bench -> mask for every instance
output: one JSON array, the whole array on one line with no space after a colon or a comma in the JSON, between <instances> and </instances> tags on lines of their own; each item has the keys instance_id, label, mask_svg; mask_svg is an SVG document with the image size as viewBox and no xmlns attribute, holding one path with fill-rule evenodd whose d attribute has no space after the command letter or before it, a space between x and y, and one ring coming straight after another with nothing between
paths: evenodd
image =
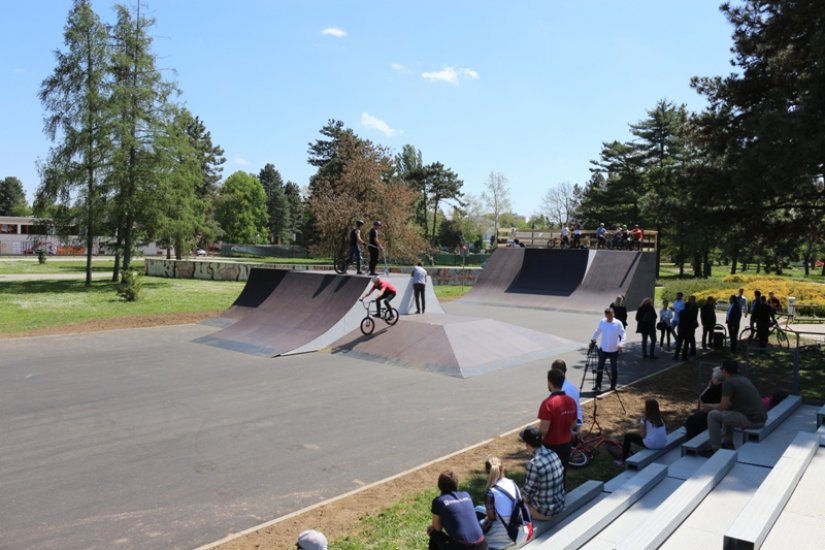
<instances>
[{"instance_id":1,"label":"bench","mask_svg":"<svg viewBox=\"0 0 825 550\"><path fill-rule=\"evenodd\" d=\"M723 549L728 550L748 550L760 548L791 496L819 447L819 434L804 432L800 432L786 450L726 532L724 536Z\"/></svg>"},{"instance_id":2,"label":"bench","mask_svg":"<svg viewBox=\"0 0 825 550\"><path fill-rule=\"evenodd\" d=\"M625 462L626 469L631 470L639 470L656 460L674 448L682 444L685 438L686 431L684 426L668 434L665 446L660 449L644 449L630 456Z\"/></svg>"},{"instance_id":3,"label":"bench","mask_svg":"<svg viewBox=\"0 0 825 550\"><path fill-rule=\"evenodd\" d=\"M533 520L534 532L534 538L535 538L546 532L586 504L594 499L603 492L604 483L596 480L588 480L565 495L565 506L564 510L552 518L544 521L538 520Z\"/></svg>"},{"instance_id":4,"label":"bench","mask_svg":"<svg viewBox=\"0 0 825 550\"><path fill-rule=\"evenodd\" d=\"M537 540L529 545L531 550L555 550L571 548L579 548L595 536L646 494L666 477L667 466L659 464L652 464L637 473L614 492L606 495L601 499L563 527L543 540Z\"/></svg>"},{"instance_id":5,"label":"bench","mask_svg":"<svg viewBox=\"0 0 825 550\"><path fill-rule=\"evenodd\" d=\"M765 425L760 428L748 428L744 430L744 437L745 441L759 442L768 435L796 410L802 404L802 398L798 395L789 395L768 411Z\"/></svg>"},{"instance_id":6,"label":"bench","mask_svg":"<svg viewBox=\"0 0 825 550\"><path fill-rule=\"evenodd\" d=\"M735 465L737 458L736 452L731 450L720 450L701 466L697 472L685 481L648 515L627 537L611 548L621 550L652 550L660 547L670 536Z\"/></svg>"},{"instance_id":7,"label":"bench","mask_svg":"<svg viewBox=\"0 0 825 550\"><path fill-rule=\"evenodd\" d=\"M824 422L825 424L825 406L824 404L817 413L817 428L819 428Z\"/></svg>"},{"instance_id":8,"label":"bench","mask_svg":"<svg viewBox=\"0 0 825 550\"><path fill-rule=\"evenodd\" d=\"M707 429L682 444L681 451L682 456L698 455L705 449L709 447L709 433Z\"/></svg>"}]
</instances>

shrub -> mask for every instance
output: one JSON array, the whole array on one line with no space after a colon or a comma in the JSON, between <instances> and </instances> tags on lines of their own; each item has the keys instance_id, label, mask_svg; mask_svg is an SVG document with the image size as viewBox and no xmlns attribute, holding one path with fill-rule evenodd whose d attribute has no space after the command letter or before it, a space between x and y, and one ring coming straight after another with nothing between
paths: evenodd
<instances>
[{"instance_id":1,"label":"shrub","mask_svg":"<svg viewBox=\"0 0 825 550\"><path fill-rule=\"evenodd\" d=\"M45 249L38 249L37 252L38 262L41 264L45 264L47 260L47 253Z\"/></svg>"},{"instance_id":2,"label":"shrub","mask_svg":"<svg viewBox=\"0 0 825 550\"><path fill-rule=\"evenodd\" d=\"M121 281L116 290L118 295L125 301L131 302L139 300L142 284L140 273L130 270L123 272Z\"/></svg>"}]
</instances>

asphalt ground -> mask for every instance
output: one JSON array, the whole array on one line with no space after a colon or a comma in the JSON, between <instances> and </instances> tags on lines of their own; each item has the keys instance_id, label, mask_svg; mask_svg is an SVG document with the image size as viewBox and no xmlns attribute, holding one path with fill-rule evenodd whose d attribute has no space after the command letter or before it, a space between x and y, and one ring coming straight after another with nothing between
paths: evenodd
<instances>
[{"instance_id":1,"label":"asphalt ground","mask_svg":"<svg viewBox=\"0 0 825 550\"><path fill-rule=\"evenodd\" d=\"M547 359L464 379L321 352L273 359L232 352L191 342L218 329L206 324L0 340L0 549L193 548L399 473L531 422L546 392ZM488 317L579 341L582 349L564 354L571 378L578 384L584 364L586 345L599 319L594 315L445 303L447 313ZM672 364L666 354L656 361L641 362L637 335L630 333L630 348L621 360L619 382L624 384ZM391 330L403 330L403 320Z\"/></svg>"}]
</instances>

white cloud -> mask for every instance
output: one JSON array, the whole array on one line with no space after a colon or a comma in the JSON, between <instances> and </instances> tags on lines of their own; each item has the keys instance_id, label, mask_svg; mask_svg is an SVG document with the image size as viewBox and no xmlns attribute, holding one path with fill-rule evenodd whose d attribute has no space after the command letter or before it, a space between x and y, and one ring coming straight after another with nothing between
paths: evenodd
<instances>
[{"instance_id":1,"label":"white cloud","mask_svg":"<svg viewBox=\"0 0 825 550\"><path fill-rule=\"evenodd\" d=\"M331 36L338 38L343 38L348 34L342 29L331 27L322 29L321 34Z\"/></svg>"},{"instance_id":2,"label":"white cloud","mask_svg":"<svg viewBox=\"0 0 825 550\"><path fill-rule=\"evenodd\" d=\"M361 116L361 124L365 127L375 129L390 137L394 136L398 131L392 128L384 121L365 112Z\"/></svg>"},{"instance_id":3,"label":"white cloud","mask_svg":"<svg viewBox=\"0 0 825 550\"><path fill-rule=\"evenodd\" d=\"M398 72L409 72L409 71L404 65L397 63L391 63L390 67L394 70Z\"/></svg>"},{"instance_id":4,"label":"white cloud","mask_svg":"<svg viewBox=\"0 0 825 550\"><path fill-rule=\"evenodd\" d=\"M242 157L236 157L234 161L236 164L242 166L246 166L250 165L250 162L246 159Z\"/></svg>"},{"instance_id":5,"label":"white cloud","mask_svg":"<svg viewBox=\"0 0 825 550\"><path fill-rule=\"evenodd\" d=\"M421 74L424 79L437 82L439 81L446 82L453 85L458 85L461 78L479 79L478 72L472 69L464 68L457 69L447 66L440 71L434 72L425 72Z\"/></svg>"}]
</instances>

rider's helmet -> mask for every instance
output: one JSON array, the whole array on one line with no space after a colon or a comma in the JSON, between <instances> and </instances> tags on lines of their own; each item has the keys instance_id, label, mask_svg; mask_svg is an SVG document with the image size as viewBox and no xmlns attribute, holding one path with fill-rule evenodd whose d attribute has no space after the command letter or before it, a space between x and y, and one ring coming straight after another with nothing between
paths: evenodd
<instances>
[{"instance_id":1,"label":"rider's helmet","mask_svg":"<svg viewBox=\"0 0 825 550\"><path fill-rule=\"evenodd\" d=\"M380 277L376 275L371 278L371 281L374 283L376 283L380 281Z\"/></svg>"},{"instance_id":2,"label":"rider's helmet","mask_svg":"<svg viewBox=\"0 0 825 550\"><path fill-rule=\"evenodd\" d=\"M363 220L359 219L357 220L356 221L356 225L358 226L362 226L366 223Z\"/></svg>"},{"instance_id":3,"label":"rider's helmet","mask_svg":"<svg viewBox=\"0 0 825 550\"><path fill-rule=\"evenodd\" d=\"M606 225L604 223L600 223L600 227L604 227Z\"/></svg>"},{"instance_id":4,"label":"rider's helmet","mask_svg":"<svg viewBox=\"0 0 825 550\"><path fill-rule=\"evenodd\" d=\"M379 220L375 220L373 223L373 225L377 227L382 225L382 222Z\"/></svg>"}]
</instances>

